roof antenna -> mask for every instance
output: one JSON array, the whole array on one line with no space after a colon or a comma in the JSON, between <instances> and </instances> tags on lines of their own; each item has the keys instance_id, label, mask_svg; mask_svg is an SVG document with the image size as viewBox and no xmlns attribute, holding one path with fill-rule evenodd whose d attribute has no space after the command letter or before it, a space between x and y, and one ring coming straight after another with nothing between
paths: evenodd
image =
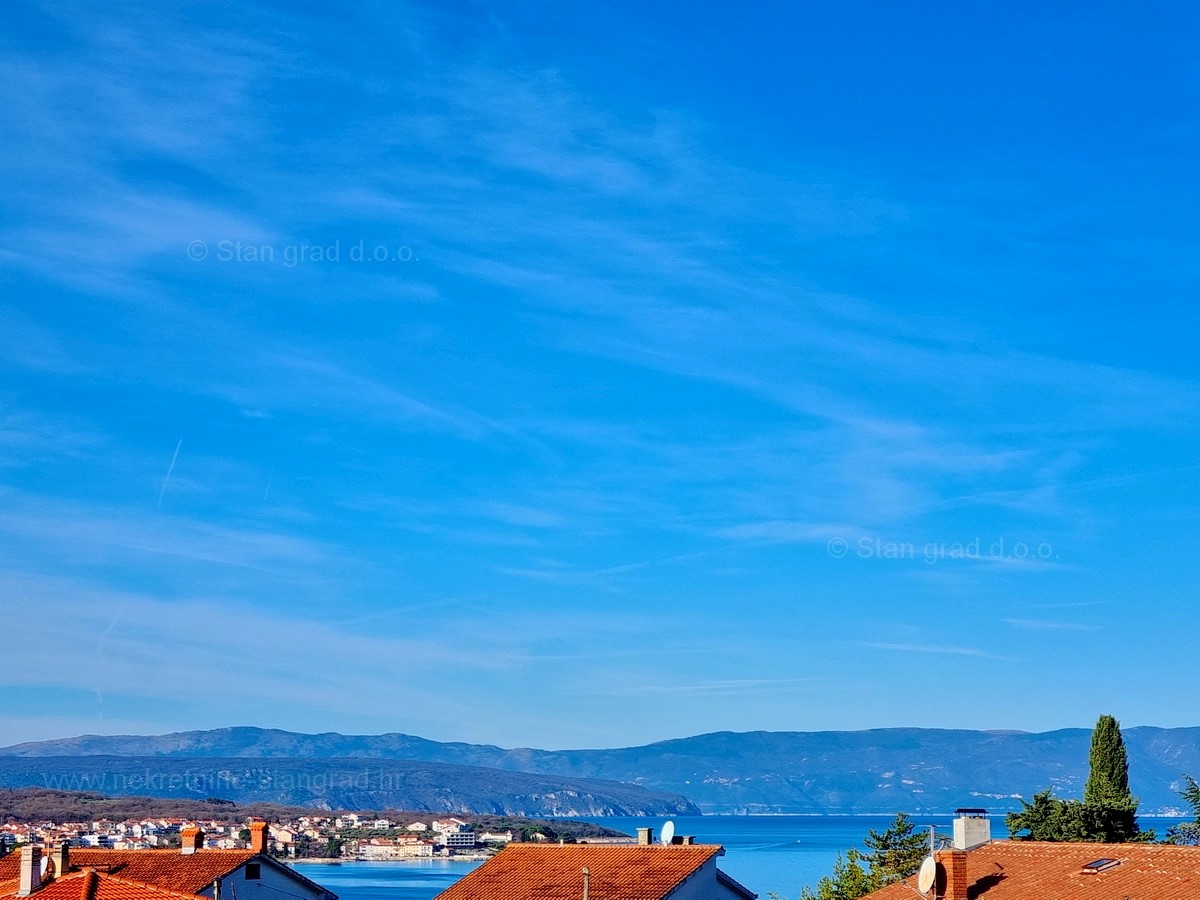
<instances>
[{"instance_id":1,"label":"roof antenna","mask_svg":"<svg viewBox=\"0 0 1200 900\"><path fill-rule=\"evenodd\" d=\"M931 824L929 828L929 854L923 861L918 872L917 888L922 896L926 896L935 885L937 873L937 864L935 858L935 826Z\"/></svg>"}]
</instances>

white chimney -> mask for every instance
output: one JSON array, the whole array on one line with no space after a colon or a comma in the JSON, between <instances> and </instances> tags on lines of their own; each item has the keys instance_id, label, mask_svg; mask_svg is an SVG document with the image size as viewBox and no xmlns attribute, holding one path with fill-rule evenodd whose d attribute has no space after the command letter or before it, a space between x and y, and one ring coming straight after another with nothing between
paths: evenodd
<instances>
[{"instance_id":1,"label":"white chimney","mask_svg":"<svg viewBox=\"0 0 1200 900\"><path fill-rule=\"evenodd\" d=\"M21 853L19 875L19 888L16 896L27 897L41 888L41 847L34 845L27 845L22 848Z\"/></svg>"},{"instance_id":2,"label":"white chimney","mask_svg":"<svg viewBox=\"0 0 1200 900\"><path fill-rule=\"evenodd\" d=\"M961 850L968 850L991 841L990 822L985 809L975 808L961 808L956 811L956 818L953 824L953 848Z\"/></svg>"}]
</instances>

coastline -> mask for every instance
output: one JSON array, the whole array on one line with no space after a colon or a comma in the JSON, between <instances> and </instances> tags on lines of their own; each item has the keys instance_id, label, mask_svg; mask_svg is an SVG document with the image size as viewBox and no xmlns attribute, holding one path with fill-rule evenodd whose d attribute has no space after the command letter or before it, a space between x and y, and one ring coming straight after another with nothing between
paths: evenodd
<instances>
[{"instance_id":1,"label":"coastline","mask_svg":"<svg viewBox=\"0 0 1200 900\"><path fill-rule=\"evenodd\" d=\"M394 864L411 864L415 863L426 864L433 862L479 862L488 860L495 854L485 852L481 853L463 853L450 856L417 857L407 858L373 860L350 857L335 858L323 857L312 857L296 859L280 860L288 865L315 865L334 866L349 863Z\"/></svg>"}]
</instances>

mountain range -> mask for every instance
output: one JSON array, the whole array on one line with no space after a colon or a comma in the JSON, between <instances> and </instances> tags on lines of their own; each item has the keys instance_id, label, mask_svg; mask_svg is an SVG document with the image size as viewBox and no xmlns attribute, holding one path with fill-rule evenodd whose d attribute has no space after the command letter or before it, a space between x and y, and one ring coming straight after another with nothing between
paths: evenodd
<instances>
[{"instance_id":1,"label":"mountain range","mask_svg":"<svg viewBox=\"0 0 1200 900\"><path fill-rule=\"evenodd\" d=\"M1080 796L1086 775L1090 730L1065 729L1042 733L901 728L858 731L713 733L619 749L545 750L435 741L400 733L375 735L303 734L273 729L240 727L149 736L85 736L0 747L0 787L37 786L174 796L217 796L239 802L260 801L343 808L384 806L537 815L740 813L834 814L888 812L942 812L961 806L981 806L997 812L1019 807L1019 799L1050 786L1062 797ZM1176 811L1183 805L1176 793L1182 773L1200 776L1200 728L1126 728L1133 790L1141 797L1143 813ZM161 786L150 784L114 791L112 786L139 773L160 775ZM110 777L110 784L78 781L85 773Z\"/></svg>"}]
</instances>

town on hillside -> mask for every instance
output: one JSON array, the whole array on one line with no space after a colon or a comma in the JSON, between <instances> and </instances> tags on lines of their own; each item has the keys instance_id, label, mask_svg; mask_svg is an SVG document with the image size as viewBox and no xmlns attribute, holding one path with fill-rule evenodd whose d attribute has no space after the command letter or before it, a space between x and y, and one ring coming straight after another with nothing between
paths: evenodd
<instances>
[{"instance_id":1,"label":"town on hillside","mask_svg":"<svg viewBox=\"0 0 1200 900\"><path fill-rule=\"evenodd\" d=\"M554 830L531 820L516 820L504 828L490 828L475 817L462 818L446 816L402 820L349 812L335 815L305 815L266 824L263 851L281 860L343 859L377 861L447 857L483 859L511 842L530 841L575 840L575 836L560 838ZM121 820L7 822L0 825L0 850L7 851L23 845L56 846L66 842L75 847L124 851L174 849L180 847L182 831L192 826L199 829L200 850L243 850L252 847L255 823L186 819L172 816ZM611 843L629 839L590 828L589 841ZM572 832L571 823L556 823L564 833Z\"/></svg>"}]
</instances>

